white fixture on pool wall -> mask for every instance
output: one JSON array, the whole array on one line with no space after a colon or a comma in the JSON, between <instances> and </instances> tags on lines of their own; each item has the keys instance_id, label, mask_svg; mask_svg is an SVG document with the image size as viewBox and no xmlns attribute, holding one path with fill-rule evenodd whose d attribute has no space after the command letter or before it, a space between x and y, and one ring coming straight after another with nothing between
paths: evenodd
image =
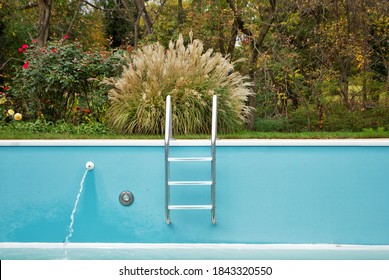
<instances>
[{"instance_id":1,"label":"white fixture on pool wall","mask_svg":"<svg viewBox=\"0 0 389 280\"><path fill-rule=\"evenodd\" d=\"M86 169L88 169L90 171L94 169L94 163L90 161L86 163Z\"/></svg>"}]
</instances>

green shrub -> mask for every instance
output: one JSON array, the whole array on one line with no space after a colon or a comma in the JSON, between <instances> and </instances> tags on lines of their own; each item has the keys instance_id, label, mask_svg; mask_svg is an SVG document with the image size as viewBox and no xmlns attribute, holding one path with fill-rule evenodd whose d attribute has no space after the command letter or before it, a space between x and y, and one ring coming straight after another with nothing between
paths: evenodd
<instances>
[{"instance_id":1,"label":"green shrub","mask_svg":"<svg viewBox=\"0 0 389 280\"><path fill-rule=\"evenodd\" d=\"M283 132L287 131L288 124L288 120L284 117L272 118L268 117L270 118L256 118L254 127L255 131L266 132Z\"/></svg>"},{"instance_id":2,"label":"green shrub","mask_svg":"<svg viewBox=\"0 0 389 280\"><path fill-rule=\"evenodd\" d=\"M106 135L110 133L110 131L106 124L96 122L90 123L84 123L77 125L70 124L62 121L58 121L57 123L49 122L42 119L38 119L33 122L15 122L10 125L3 127L6 129L10 129L14 132L25 133L40 134L44 133L63 134L78 134L101 135Z\"/></svg>"},{"instance_id":3,"label":"green shrub","mask_svg":"<svg viewBox=\"0 0 389 280\"><path fill-rule=\"evenodd\" d=\"M195 133L210 133L211 123L212 95L216 94L218 98L218 128L220 132L231 132L241 128L244 121L250 110L245 104L248 95L252 94L247 78L241 75L233 69L234 64L230 62L219 53L214 53L210 50L204 52L202 41L196 40L192 41L185 47L182 35L180 35L176 43L170 42L168 50L158 43L146 46L136 51L131 58L131 60L119 79L110 81L114 88L109 92L110 107L107 113L107 117L111 126L117 130L126 133L155 134L162 134L164 130L165 108L165 100L167 95L171 95L173 111L173 127L174 133L182 134Z\"/></svg>"},{"instance_id":4,"label":"green shrub","mask_svg":"<svg viewBox=\"0 0 389 280\"><path fill-rule=\"evenodd\" d=\"M328 131L361 131L363 127L366 127L366 125L362 123L364 121L361 115L360 111L351 111L343 106L339 105L334 105L327 108L324 122L323 123L323 130Z\"/></svg>"},{"instance_id":5,"label":"green shrub","mask_svg":"<svg viewBox=\"0 0 389 280\"><path fill-rule=\"evenodd\" d=\"M360 132L366 129L371 129L375 130L380 129L389 130L389 108L385 107L378 107L366 110L350 110L339 104L332 104L325 107L324 112L324 116L321 129L320 127L318 115L314 106L310 107L309 115L311 124L311 131L321 131L334 132L339 131ZM289 116L287 124L288 129L284 131L293 131L298 132L305 131L309 131L308 118L307 111L303 108L299 108L292 112Z\"/></svg>"},{"instance_id":6,"label":"green shrub","mask_svg":"<svg viewBox=\"0 0 389 280\"><path fill-rule=\"evenodd\" d=\"M18 67L10 88L12 97L23 114L27 119L36 119L42 117L47 120L55 122L61 120L70 121L74 123L89 122L93 120L102 121L106 109L108 86L100 82L106 77L119 76L125 60L120 52L89 50L85 52L77 41L71 41L66 37L59 41L50 42L45 48L41 48L33 42L29 47L26 43L18 50L24 53L25 59L23 66Z\"/></svg>"},{"instance_id":7,"label":"green shrub","mask_svg":"<svg viewBox=\"0 0 389 280\"><path fill-rule=\"evenodd\" d=\"M348 110L342 106L333 106L328 108L323 126L323 130L328 131L355 131L357 132L362 131L365 129L376 129L381 128L389 130L389 108L383 107L378 107L367 110Z\"/></svg>"},{"instance_id":8,"label":"green shrub","mask_svg":"<svg viewBox=\"0 0 389 280\"><path fill-rule=\"evenodd\" d=\"M301 107L291 112L288 117L261 118L257 118L255 124L255 130L263 132L300 132L315 131L338 132L342 131L347 132L353 132L389 130L389 108L385 107L378 107L366 110L349 110L341 105L333 105L325 107L323 121L320 126L318 115L313 104L309 108L309 115L306 108Z\"/></svg>"},{"instance_id":9,"label":"green shrub","mask_svg":"<svg viewBox=\"0 0 389 280\"><path fill-rule=\"evenodd\" d=\"M288 119L288 131L300 132L311 131L316 131L320 130L319 127L319 122L318 115L316 111L316 109L317 109L315 105L309 105L308 108L302 107L300 107L294 111L289 114Z\"/></svg>"}]
</instances>

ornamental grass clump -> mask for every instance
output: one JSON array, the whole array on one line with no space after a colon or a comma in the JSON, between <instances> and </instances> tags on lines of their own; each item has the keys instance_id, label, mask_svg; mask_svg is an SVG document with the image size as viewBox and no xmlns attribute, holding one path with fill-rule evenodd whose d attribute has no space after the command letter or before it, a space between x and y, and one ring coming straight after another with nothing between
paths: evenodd
<instances>
[{"instance_id":1,"label":"ornamental grass clump","mask_svg":"<svg viewBox=\"0 0 389 280\"><path fill-rule=\"evenodd\" d=\"M211 49L204 52L202 41L192 40L186 47L182 34L175 43L170 42L168 50L158 43L146 46L134 52L120 78L108 81L113 87L109 93L110 106L107 117L110 126L124 133L155 134L162 134L164 130L166 95L172 95L173 133L178 134L211 133L212 97L215 93L218 97L218 131L223 132L232 132L241 128L250 112L251 108L245 105L247 99L252 93L248 79L232 69L235 65L218 53L214 53Z\"/></svg>"}]
</instances>

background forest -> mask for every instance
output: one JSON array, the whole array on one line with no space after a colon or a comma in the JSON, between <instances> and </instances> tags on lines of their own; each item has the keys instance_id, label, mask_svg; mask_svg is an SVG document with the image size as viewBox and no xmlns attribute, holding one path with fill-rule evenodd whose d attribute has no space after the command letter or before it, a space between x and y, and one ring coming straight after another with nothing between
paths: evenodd
<instances>
[{"instance_id":1,"label":"background forest","mask_svg":"<svg viewBox=\"0 0 389 280\"><path fill-rule=\"evenodd\" d=\"M202 41L205 50L211 48L234 62L235 70L250 78L253 94L248 99L248 105L256 109L249 117L246 129L260 131L361 131L365 129L389 131L389 2L385 0L162 0L0 0L0 123L5 126L16 121L16 113L23 117L23 122L42 122L82 124L93 123L104 126L109 105L107 93L111 85L101 82L110 77L118 77L122 72L127 57L143 46L158 42L167 48L170 40L176 41L181 33L189 43L189 34L193 31L193 37Z\"/></svg>"}]
</instances>

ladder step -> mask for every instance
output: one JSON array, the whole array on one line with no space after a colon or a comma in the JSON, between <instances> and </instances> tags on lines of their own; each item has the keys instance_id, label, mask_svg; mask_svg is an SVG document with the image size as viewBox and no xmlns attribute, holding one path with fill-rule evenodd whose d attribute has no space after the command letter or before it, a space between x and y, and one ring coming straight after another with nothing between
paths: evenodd
<instances>
[{"instance_id":1,"label":"ladder step","mask_svg":"<svg viewBox=\"0 0 389 280\"><path fill-rule=\"evenodd\" d=\"M169 205L168 208L170 210L212 210L212 205Z\"/></svg>"},{"instance_id":2,"label":"ladder step","mask_svg":"<svg viewBox=\"0 0 389 280\"><path fill-rule=\"evenodd\" d=\"M193 162L197 161L202 162L210 162L212 161L212 157L169 157L168 160L170 162Z\"/></svg>"},{"instance_id":3,"label":"ladder step","mask_svg":"<svg viewBox=\"0 0 389 280\"><path fill-rule=\"evenodd\" d=\"M203 186L212 185L213 182L211 181L169 181L168 184L170 186Z\"/></svg>"}]
</instances>

